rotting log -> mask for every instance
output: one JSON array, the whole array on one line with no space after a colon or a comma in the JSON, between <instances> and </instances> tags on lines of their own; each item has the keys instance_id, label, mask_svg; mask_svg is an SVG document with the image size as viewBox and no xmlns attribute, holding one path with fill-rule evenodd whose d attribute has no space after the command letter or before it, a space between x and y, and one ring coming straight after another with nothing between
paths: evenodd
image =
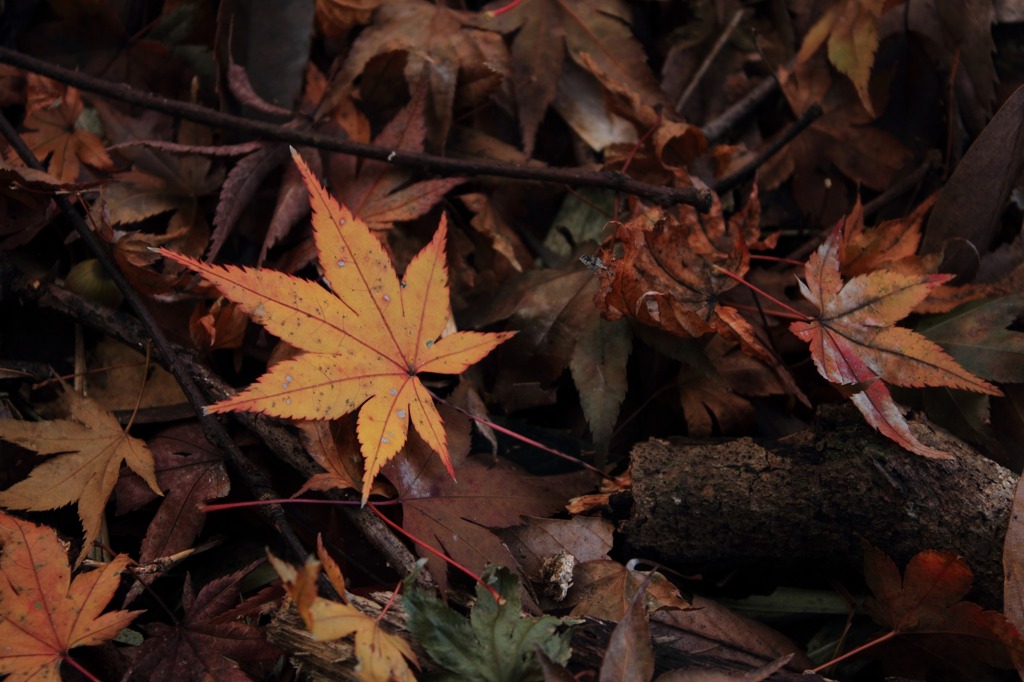
<instances>
[{"instance_id":1,"label":"rotting log","mask_svg":"<svg viewBox=\"0 0 1024 682\"><path fill-rule=\"evenodd\" d=\"M902 568L915 553L927 549L950 550L964 557L975 573L975 590L970 597L989 609L1002 607L1002 548L1017 476L952 436L918 421L910 426L921 441L951 454L949 460L929 459L911 453L876 433L851 406L821 408L814 428L773 441L737 440L673 442L653 440L636 445L632 450L633 508L622 534L632 555L655 559L687 572L742 568L775 569L859 565L862 560L861 537L883 550Z\"/></svg>"}]
</instances>

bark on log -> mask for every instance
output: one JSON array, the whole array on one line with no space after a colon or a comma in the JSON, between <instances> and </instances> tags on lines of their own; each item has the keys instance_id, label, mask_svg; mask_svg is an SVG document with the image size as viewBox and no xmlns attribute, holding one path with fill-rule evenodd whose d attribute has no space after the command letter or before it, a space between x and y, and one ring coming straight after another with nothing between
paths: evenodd
<instances>
[{"instance_id":1,"label":"bark on log","mask_svg":"<svg viewBox=\"0 0 1024 682\"><path fill-rule=\"evenodd\" d=\"M952 550L965 558L975 572L975 599L988 608L1002 608L1002 548L1017 476L950 435L918 422L911 427L922 442L950 453L952 460L934 460L914 455L873 431L851 407L827 407L821 410L814 429L771 442L743 439L720 442L698 441L673 444L655 439L635 446L632 453L633 509L623 536L632 555L654 558L688 572L745 567L780 568L815 565L858 566L862 560L861 536L884 551L902 568L913 555L924 549Z\"/></svg>"}]
</instances>

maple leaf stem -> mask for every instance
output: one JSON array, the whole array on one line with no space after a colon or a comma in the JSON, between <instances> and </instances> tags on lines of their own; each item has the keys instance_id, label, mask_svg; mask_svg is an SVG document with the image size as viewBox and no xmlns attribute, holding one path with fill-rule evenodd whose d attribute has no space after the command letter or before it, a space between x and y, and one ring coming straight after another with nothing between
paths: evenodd
<instances>
[{"instance_id":1,"label":"maple leaf stem","mask_svg":"<svg viewBox=\"0 0 1024 682\"><path fill-rule=\"evenodd\" d=\"M594 473L609 481L615 481L615 478L596 467L582 460L552 448L485 419L477 416L459 406L455 405L431 392L434 399L464 414L472 420L489 427L496 431L561 458L579 465L585 469Z\"/></svg>"},{"instance_id":2,"label":"maple leaf stem","mask_svg":"<svg viewBox=\"0 0 1024 682\"><path fill-rule=\"evenodd\" d=\"M140 408L147 383L146 378L149 370L151 359L151 344L147 342L145 348L144 373L143 371L141 384L132 413L128 421L123 430L127 435L132 426Z\"/></svg>"},{"instance_id":3,"label":"maple leaf stem","mask_svg":"<svg viewBox=\"0 0 1024 682\"><path fill-rule=\"evenodd\" d=\"M248 507L256 507L274 504L317 504L343 506L362 506L360 500L326 500L303 498L281 498L279 499L255 500L228 503L210 504L199 504L198 507L205 512L223 511ZM401 504L400 500L386 500L368 504L379 506L393 506Z\"/></svg>"},{"instance_id":4,"label":"maple leaf stem","mask_svg":"<svg viewBox=\"0 0 1024 682\"><path fill-rule=\"evenodd\" d=\"M400 591L404 581L399 581L393 591L391 596L386 604L382 607L381 611L375 620L380 623L396 599Z\"/></svg>"},{"instance_id":5,"label":"maple leaf stem","mask_svg":"<svg viewBox=\"0 0 1024 682\"><path fill-rule=\"evenodd\" d=\"M805 263L794 259L760 254L750 254L750 260L757 260L774 262L791 265L798 267L804 267Z\"/></svg>"},{"instance_id":6,"label":"maple leaf stem","mask_svg":"<svg viewBox=\"0 0 1024 682\"><path fill-rule=\"evenodd\" d=\"M389 519L377 509L375 503L369 503L367 506L387 525L427 551L440 558L455 568L461 571L489 591L499 605L503 605L507 602L492 586L487 583L479 576L470 570L436 549L408 532L400 526Z\"/></svg>"},{"instance_id":7,"label":"maple leaf stem","mask_svg":"<svg viewBox=\"0 0 1024 682\"><path fill-rule=\"evenodd\" d=\"M854 649L811 670L814 673L818 673L845 660L861 653L864 651L895 637L899 634L897 631L893 630Z\"/></svg>"},{"instance_id":8,"label":"maple leaf stem","mask_svg":"<svg viewBox=\"0 0 1024 682\"><path fill-rule=\"evenodd\" d=\"M510 0L512 1L496 9L485 12L485 16L494 17L504 14L516 8L523 0Z\"/></svg>"},{"instance_id":9,"label":"maple leaf stem","mask_svg":"<svg viewBox=\"0 0 1024 682\"><path fill-rule=\"evenodd\" d=\"M493 587L483 581L481 577L438 550L411 534L389 519L378 510L377 506L389 506L401 503L399 499L381 502L369 502L366 506L388 526L419 546L442 559L456 569L462 572L487 589L499 604L504 604L505 600L501 596ZM199 506L206 512L276 504L299 503L308 504L353 505L361 504L357 501L297 499L275 499L204 505Z\"/></svg>"},{"instance_id":10,"label":"maple leaf stem","mask_svg":"<svg viewBox=\"0 0 1024 682\"><path fill-rule=\"evenodd\" d=\"M84 677L91 682L101 682L101 680L95 676L88 670L85 668L69 655L65 655L62 659L74 668Z\"/></svg>"},{"instance_id":11,"label":"maple leaf stem","mask_svg":"<svg viewBox=\"0 0 1024 682\"><path fill-rule=\"evenodd\" d=\"M801 321L808 322L812 319L807 315L792 307L734 273L727 269L717 265L711 265L714 270L740 283L756 293L760 294L768 300L794 315Z\"/></svg>"},{"instance_id":12,"label":"maple leaf stem","mask_svg":"<svg viewBox=\"0 0 1024 682\"><path fill-rule=\"evenodd\" d=\"M735 308L749 312L761 314L762 313L769 316L784 319L802 321L806 321L806 316L797 316L785 311L768 310L747 305L735 303L731 303L730 305Z\"/></svg>"}]
</instances>

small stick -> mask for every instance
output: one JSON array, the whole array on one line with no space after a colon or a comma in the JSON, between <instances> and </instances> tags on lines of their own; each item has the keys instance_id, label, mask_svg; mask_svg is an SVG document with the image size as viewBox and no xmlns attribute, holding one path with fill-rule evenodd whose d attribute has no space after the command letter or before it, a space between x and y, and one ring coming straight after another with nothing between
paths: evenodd
<instances>
[{"instance_id":1,"label":"small stick","mask_svg":"<svg viewBox=\"0 0 1024 682\"><path fill-rule=\"evenodd\" d=\"M595 171L583 168L558 168L445 157L356 142L338 136L226 114L202 106L175 100L136 90L127 86L66 69L8 48L0 47L0 61L31 72L44 75L82 90L214 127L239 130L261 138L284 141L295 146L312 147L424 170L431 173L448 176L487 176L552 183L575 187L589 186L623 192L664 205L689 204L704 212L710 209L712 199L710 190L693 187L668 187L637 181L619 172L609 171Z\"/></svg>"},{"instance_id":2,"label":"small stick","mask_svg":"<svg viewBox=\"0 0 1024 682\"><path fill-rule=\"evenodd\" d=\"M811 104L801 116L775 140L755 155L753 159L734 173L719 180L714 186L715 193L721 194L733 188L752 174L762 165L806 129L824 113L820 104L816 102Z\"/></svg>"},{"instance_id":3,"label":"small stick","mask_svg":"<svg viewBox=\"0 0 1024 682\"><path fill-rule=\"evenodd\" d=\"M678 99L675 108L676 113L680 114L694 91L719 53L722 49L746 13L745 8L735 11L730 21L707 55L683 92Z\"/></svg>"},{"instance_id":4,"label":"small stick","mask_svg":"<svg viewBox=\"0 0 1024 682\"><path fill-rule=\"evenodd\" d=\"M745 95L716 118L705 124L702 129L709 145L713 145L718 142L743 119L751 115L779 86L778 80L773 76L767 76Z\"/></svg>"}]
</instances>

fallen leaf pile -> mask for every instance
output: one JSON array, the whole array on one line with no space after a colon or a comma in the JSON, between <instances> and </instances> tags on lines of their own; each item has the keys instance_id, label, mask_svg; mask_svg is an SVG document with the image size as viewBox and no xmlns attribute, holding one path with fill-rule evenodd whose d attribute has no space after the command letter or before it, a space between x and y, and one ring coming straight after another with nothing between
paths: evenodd
<instances>
[{"instance_id":1,"label":"fallen leaf pile","mask_svg":"<svg viewBox=\"0 0 1024 682\"><path fill-rule=\"evenodd\" d=\"M1024 49L1024 5L1004 0L815 0L647 2L616 0L313 0L295 3L168 0L0 3L0 273L0 676L23 682L48 679L269 682L297 679L552 681L591 680L934 679L983 682L1024 666L1024 485L1011 492L1024 468ZM866 549L866 585L857 578L857 535L882 547ZM911 560L902 575L885 555Z\"/></svg>"}]
</instances>

